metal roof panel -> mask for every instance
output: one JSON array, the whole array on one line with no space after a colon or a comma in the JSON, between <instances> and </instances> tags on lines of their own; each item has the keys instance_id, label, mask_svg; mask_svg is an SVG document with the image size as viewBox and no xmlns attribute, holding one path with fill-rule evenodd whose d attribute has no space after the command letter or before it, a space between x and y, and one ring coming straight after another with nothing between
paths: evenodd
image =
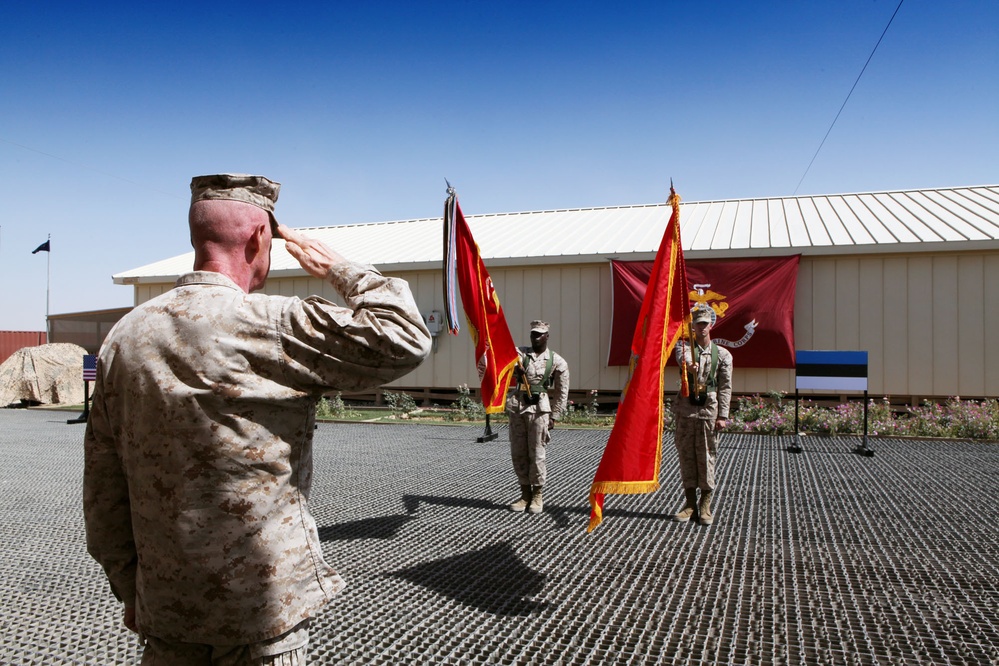
<instances>
[{"instance_id":1,"label":"metal roof panel","mask_svg":"<svg viewBox=\"0 0 999 666\"><path fill-rule=\"evenodd\" d=\"M807 253L940 250L939 243L951 243L958 250L961 243L999 247L999 185L813 196L691 202L681 203L681 236L685 251L704 256L757 255L761 253ZM465 217L486 261L506 265L605 260L612 257L651 256L657 251L670 215L670 206L660 204L471 215ZM408 266L424 269L442 261L442 218L422 219L311 228L303 229L347 257L404 270ZM114 275L117 283L164 282L192 269L193 251ZM272 254L272 270L284 273L305 273L276 240Z\"/></svg>"}]
</instances>

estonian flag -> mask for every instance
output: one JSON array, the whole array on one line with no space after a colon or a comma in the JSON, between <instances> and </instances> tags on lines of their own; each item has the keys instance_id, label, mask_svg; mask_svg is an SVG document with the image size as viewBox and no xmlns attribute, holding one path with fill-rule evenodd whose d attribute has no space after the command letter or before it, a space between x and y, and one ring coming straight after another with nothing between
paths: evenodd
<instances>
[{"instance_id":1,"label":"estonian flag","mask_svg":"<svg viewBox=\"0 0 999 666\"><path fill-rule=\"evenodd\" d=\"M32 254L35 254L42 251L46 252L50 252L50 240L47 241L40 245L34 250L33 249Z\"/></svg>"}]
</instances>

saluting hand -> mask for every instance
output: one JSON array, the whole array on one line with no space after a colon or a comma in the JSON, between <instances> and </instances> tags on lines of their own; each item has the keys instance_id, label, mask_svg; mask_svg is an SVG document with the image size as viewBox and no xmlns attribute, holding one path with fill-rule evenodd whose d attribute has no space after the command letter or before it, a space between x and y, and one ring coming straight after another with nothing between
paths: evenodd
<instances>
[{"instance_id":1,"label":"saluting hand","mask_svg":"<svg viewBox=\"0 0 999 666\"><path fill-rule=\"evenodd\" d=\"M282 224L277 224L278 236L286 241L286 250L300 263L301 267L314 277L325 279L332 267L347 260L338 253L319 240L309 237Z\"/></svg>"}]
</instances>

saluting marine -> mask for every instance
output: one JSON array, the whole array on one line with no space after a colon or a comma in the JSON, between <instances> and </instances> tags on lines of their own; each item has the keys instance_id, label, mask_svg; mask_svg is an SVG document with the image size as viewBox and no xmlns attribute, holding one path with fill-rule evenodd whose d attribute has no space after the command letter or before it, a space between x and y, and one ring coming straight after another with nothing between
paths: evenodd
<instances>
[{"instance_id":1,"label":"saluting marine","mask_svg":"<svg viewBox=\"0 0 999 666\"><path fill-rule=\"evenodd\" d=\"M83 502L88 551L103 566L115 596L124 604L124 624L145 637L144 664L267 663L304 663L310 617L344 587L344 581L324 559L316 524L307 506L311 487L315 405L330 388L353 390L381 385L414 370L430 352L430 337L406 282L382 276L373 266L348 261L326 245L281 225L272 216L280 185L260 176L224 174L197 177L191 182L190 234L195 253L193 271L180 277L173 289L136 307L113 328L100 350L96 386L85 437ZM327 283L343 297L346 308L317 297L302 298L250 293L263 287L269 271L272 240L276 235L308 274Z\"/></svg>"}]
</instances>

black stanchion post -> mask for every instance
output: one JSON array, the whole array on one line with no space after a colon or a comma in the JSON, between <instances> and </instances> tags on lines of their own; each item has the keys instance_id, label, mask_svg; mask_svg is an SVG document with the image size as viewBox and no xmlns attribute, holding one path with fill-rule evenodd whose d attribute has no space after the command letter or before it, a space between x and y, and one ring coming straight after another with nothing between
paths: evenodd
<instances>
[{"instance_id":1,"label":"black stanchion post","mask_svg":"<svg viewBox=\"0 0 999 666\"><path fill-rule=\"evenodd\" d=\"M787 450L788 452L797 453L802 453L802 447L799 428L799 391L796 386L795 395L795 422L793 439Z\"/></svg>"},{"instance_id":2,"label":"black stanchion post","mask_svg":"<svg viewBox=\"0 0 999 666\"><path fill-rule=\"evenodd\" d=\"M480 443L486 442L494 440L498 438L498 433L493 432L491 428L490 421L490 416L487 412L486 417L484 435L480 437L475 440Z\"/></svg>"},{"instance_id":3,"label":"black stanchion post","mask_svg":"<svg viewBox=\"0 0 999 666\"><path fill-rule=\"evenodd\" d=\"M79 418L68 420L66 424L86 423L89 416L89 403L90 399L89 388L89 381L96 381L96 373L97 359L96 355L87 354L83 356L83 369L82 376L84 385L85 397L84 408Z\"/></svg>"},{"instance_id":4,"label":"black stanchion post","mask_svg":"<svg viewBox=\"0 0 999 666\"><path fill-rule=\"evenodd\" d=\"M861 444L857 448L855 452L862 455L870 457L874 457L874 449L869 445L868 430L868 391L864 390L864 413L863 436Z\"/></svg>"},{"instance_id":5,"label":"black stanchion post","mask_svg":"<svg viewBox=\"0 0 999 666\"><path fill-rule=\"evenodd\" d=\"M81 414L75 419L67 420L67 424L86 423L89 416L89 403L90 399L89 388L89 381L84 380L85 397L84 408Z\"/></svg>"}]
</instances>

